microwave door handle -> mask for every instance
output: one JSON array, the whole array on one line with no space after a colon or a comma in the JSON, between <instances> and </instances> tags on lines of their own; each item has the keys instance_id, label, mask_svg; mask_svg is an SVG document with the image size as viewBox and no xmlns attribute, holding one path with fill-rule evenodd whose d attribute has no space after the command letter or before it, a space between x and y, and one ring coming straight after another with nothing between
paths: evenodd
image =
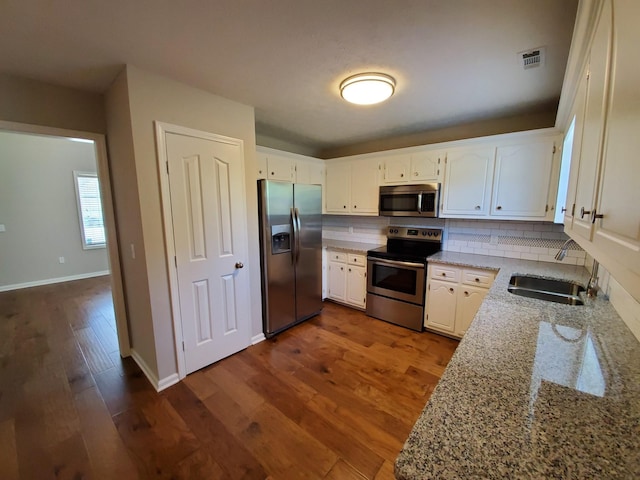
<instances>
[{"instance_id":1,"label":"microwave door handle","mask_svg":"<svg viewBox=\"0 0 640 480\"><path fill-rule=\"evenodd\" d=\"M417 201L418 205L417 206L417 211L420 215L422 212L422 193L419 193L417 197Z\"/></svg>"}]
</instances>

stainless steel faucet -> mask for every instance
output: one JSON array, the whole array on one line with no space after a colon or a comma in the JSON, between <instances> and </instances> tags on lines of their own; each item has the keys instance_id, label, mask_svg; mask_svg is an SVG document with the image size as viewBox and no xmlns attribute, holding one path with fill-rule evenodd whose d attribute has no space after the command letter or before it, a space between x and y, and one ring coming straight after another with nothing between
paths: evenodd
<instances>
[{"instance_id":1,"label":"stainless steel faucet","mask_svg":"<svg viewBox=\"0 0 640 480\"><path fill-rule=\"evenodd\" d=\"M587 296L592 297L597 296L597 292L600 288L598 284L598 275L599 265L598 261L594 259L590 278L588 283L587 290Z\"/></svg>"},{"instance_id":2,"label":"stainless steel faucet","mask_svg":"<svg viewBox=\"0 0 640 480\"><path fill-rule=\"evenodd\" d=\"M572 240L574 239L568 239L562 246L558 252L556 253L555 258L556 260L561 261L565 258L569 244L574 241Z\"/></svg>"}]
</instances>

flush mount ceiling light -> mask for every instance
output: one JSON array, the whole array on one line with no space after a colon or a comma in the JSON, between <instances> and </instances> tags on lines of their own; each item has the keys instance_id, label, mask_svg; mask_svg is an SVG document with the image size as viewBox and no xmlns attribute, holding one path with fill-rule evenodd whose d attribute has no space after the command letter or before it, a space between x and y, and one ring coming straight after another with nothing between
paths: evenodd
<instances>
[{"instance_id":1,"label":"flush mount ceiling light","mask_svg":"<svg viewBox=\"0 0 640 480\"><path fill-rule=\"evenodd\" d=\"M351 103L362 105L369 105L379 103L389 98L394 92L395 86L395 82L394 78L388 75L380 73L362 73L346 78L340 85L341 96L346 100Z\"/></svg>"}]
</instances>

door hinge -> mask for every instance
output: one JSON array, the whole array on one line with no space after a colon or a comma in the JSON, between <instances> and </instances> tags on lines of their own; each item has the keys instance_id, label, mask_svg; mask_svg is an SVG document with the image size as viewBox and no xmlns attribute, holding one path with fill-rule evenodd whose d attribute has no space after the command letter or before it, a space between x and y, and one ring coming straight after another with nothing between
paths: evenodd
<instances>
[{"instance_id":1,"label":"door hinge","mask_svg":"<svg viewBox=\"0 0 640 480\"><path fill-rule=\"evenodd\" d=\"M439 156L438 160L438 164L442 163L441 162L441 158Z\"/></svg>"},{"instance_id":2,"label":"door hinge","mask_svg":"<svg viewBox=\"0 0 640 480\"><path fill-rule=\"evenodd\" d=\"M545 212L548 212L549 211L549 207L548 203L545 207Z\"/></svg>"},{"instance_id":3,"label":"door hinge","mask_svg":"<svg viewBox=\"0 0 640 480\"><path fill-rule=\"evenodd\" d=\"M430 284L427 286L427 290L430 290Z\"/></svg>"},{"instance_id":4,"label":"door hinge","mask_svg":"<svg viewBox=\"0 0 640 480\"><path fill-rule=\"evenodd\" d=\"M571 217L575 216L575 209L576 205L575 202L572 206L571 216L573 216Z\"/></svg>"},{"instance_id":5,"label":"door hinge","mask_svg":"<svg viewBox=\"0 0 640 480\"><path fill-rule=\"evenodd\" d=\"M177 256L174 256L174 261L175 267L177 270Z\"/></svg>"},{"instance_id":6,"label":"door hinge","mask_svg":"<svg viewBox=\"0 0 640 480\"><path fill-rule=\"evenodd\" d=\"M555 154L557 150L556 144L555 146L554 144L552 153Z\"/></svg>"},{"instance_id":7,"label":"door hinge","mask_svg":"<svg viewBox=\"0 0 640 480\"><path fill-rule=\"evenodd\" d=\"M440 173L440 171L438 168L437 170L437 174L439 177Z\"/></svg>"},{"instance_id":8,"label":"door hinge","mask_svg":"<svg viewBox=\"0 0 640 480\"><path fill-rule=\"evenodd\" d=\"M165 162L166 166L166 171L168 175L169 173L169 167L168 162L169 161Z\"/></svg>"},{"instance_id":9,"label":"door hinge","mask_svg":"<svg viewBox=\"0 0 640 480\"><path fill-rule=\"evenodd\" d=\"M426 315L426 319L427 321L429 317L427 313Z\"/></svg>"},{"instance_id":10,"label":"door hinge","mask_svg":"<svg viewBox=\"0 0 640 480\"><path fill-rule=\"evenodd\" d=\"M183 340L182 343L182 350L185 351L185 344Z\"/></svg>"}]
</instances>

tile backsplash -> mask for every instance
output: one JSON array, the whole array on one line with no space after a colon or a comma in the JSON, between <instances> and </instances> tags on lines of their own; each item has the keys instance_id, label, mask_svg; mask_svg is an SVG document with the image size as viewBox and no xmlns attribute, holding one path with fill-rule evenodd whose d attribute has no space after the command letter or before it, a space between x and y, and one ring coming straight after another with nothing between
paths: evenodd
<instances>
[{"instance_id":1,"label":"tile backsplash","mask_svg":"<svg viewBox=\"0 0 640 480\"><path fill-rule=\"evenodd\" d=\"M323 219L323 236L326 238L376 244L386 244L386 228L390 225L443 228L443 250L549 262L557 262L554 257L557 252L569 237L563 231L563 225L546 222L440 219L425 219L398 217L372 217L325 215ZM565 259L558 263L581 265L585 264L586 253L574 242L570 242Z\"/></svg>"}]
</instances>

